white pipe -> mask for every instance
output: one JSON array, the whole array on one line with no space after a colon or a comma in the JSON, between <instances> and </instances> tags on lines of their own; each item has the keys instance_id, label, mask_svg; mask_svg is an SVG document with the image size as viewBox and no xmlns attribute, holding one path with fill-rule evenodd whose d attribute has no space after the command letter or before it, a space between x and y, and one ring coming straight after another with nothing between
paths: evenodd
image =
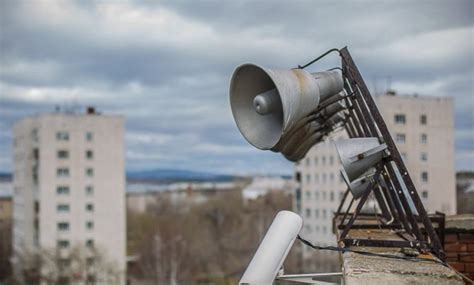
<instances>
[{"instance_id":1,"label":"white pipe","mask_svg":"<svg viewBox=\"0 0 474 285\"><path fill-rule=\"evenodd\" d=\"M286 211L280 211L276 216L247 268L239 282L242 285L271 285L275 279L285 259L303 225L303 221L301 217L294 212Z\"/></svg>"}]
</instances>

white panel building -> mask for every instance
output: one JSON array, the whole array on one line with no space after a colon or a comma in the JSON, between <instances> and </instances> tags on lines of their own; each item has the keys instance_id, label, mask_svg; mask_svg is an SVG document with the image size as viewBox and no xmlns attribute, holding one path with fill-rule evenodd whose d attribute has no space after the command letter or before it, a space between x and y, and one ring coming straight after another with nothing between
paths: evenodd
<instances>
[{"instance_id":1,"label":"white panel building","mask_svg":"<svg viewBox=\"0 0 474 285\"><path fill-rule=\"evenodd\" d=\"M76 114L54 113L25 118L16 123L13 130L14 146L14 224L13 237L14 261L15 271L19 272L25 264L18 258L24 254L38 252L42 250L55 250L60 253L64 266L72 266L68 261L68 252L74 247L84 248L86 263L92 269L96 264L95 259L87 254L94 249L101 251L119 273L118 284L125 284L126 258L126 227L123 117L96 114L93 108L89 108L87 114ZM102 276L94 276L93 270L77 273L85 279L100 280Z\"/></svg>"},{"instance_id":2,"label":"white panel building","mask_svg":"<svg viewBox=\"0 0 474 285\"><path fill-rule=\"evenodd\" d=\"M393 94L374 97L383 117L402 155L425 207L429 213L440 211L448 214L456 214L455 170L454 163L454 126L453 99L440 97L399 96ZM332 218L341 200L346 187L340 175L341 165L332 140L349 138L344 130L331 135L326 141L313 147L304 159L295 165L295 174L300 186L296 195L295 209L299 212L304 219L303 235L314 242L320 244L327 245L336 243L336 239L332 231Z\"/></svg>"}]
</instances>

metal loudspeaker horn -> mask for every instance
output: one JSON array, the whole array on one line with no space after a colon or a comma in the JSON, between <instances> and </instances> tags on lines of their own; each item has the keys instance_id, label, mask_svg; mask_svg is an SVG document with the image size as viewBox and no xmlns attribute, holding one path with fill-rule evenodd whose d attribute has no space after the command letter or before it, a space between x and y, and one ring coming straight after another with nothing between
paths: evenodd
<instances>
[{"instance_id":1,"label":"metal loudspeaker horn","mask_svg":"<svg viewBox=\"0 0 474 285\"><path fill-rule=\"evenodd\" d=\"M230 87L230 102L233 115L239 130L248 142L259 149L268 150L274 148L280 140L282 136L317 107L319 102L339 93L343 88L343 82L341 74L336 71L320 72L312 74L302 69L269 69L253 64L244 64L236 68L232 77Z\"/></svg>"},{"instance_id":2,"label":"metal loudspeaker horn","mask_svg":"<svg viewBox=\"0 0 474 285\"><path fill-rule=\"evenodd\" d=\"M336 118L343 115L336 114L345 108L344 104L337 102L330 105L315 114L312 114L300 120L287 132L281 138L275 147L272 148L273 151L286 153L290 147L295 147L295 143L299 145L307 135L326 126L326 127L337 123L343 120L343 118L340 120L333 120Z\"/></svg>"},{"instance_id":3,"label":"metal loudspeaker horn","mask_svg":"<svg viewBox=\"0 0 474 285\"><path fill-rule=\"evenodd\" d=\"M368 171L371 168L381 161L385 155L386 145L379 142L378 138L353 138L351 139L336 141L335 144L337 150L343 167L343 175L348 182L352 182Z\"/></svg>"},{"instance_id":4,"label":"metal loudspeaker horn","mask_svg":"<svg viewBox=\"0 0 474 285\"><path fill-rule=\"evenodd\" d=\"M319 124L314 121L314 124L310 124L308 130L304 134L302 138L295 136L287 143L281 152L288 160L293 161L297 161L305 157L308 152L312 146L320 142L323 138L326 135L335 129L340 122L344 121L344 117L341 113L336 113L324 122Z\"/></svg>"},{"instance_id":5,"label":"metal loudspeaker horn","mask_svg":"<svg viewBox=\"0 0 474 285\"><path fill-rule=\"evenodd\" d=\"M351 192L353 196L356 200L360 198L369 188L370 184L373 183L373 177L375 174L375 168L370 168L369 170L360 177L351 182L349 181L348 180L343 170L341 170L341 173L343 177L346 184Z\"/></svg>"}]
</instances>

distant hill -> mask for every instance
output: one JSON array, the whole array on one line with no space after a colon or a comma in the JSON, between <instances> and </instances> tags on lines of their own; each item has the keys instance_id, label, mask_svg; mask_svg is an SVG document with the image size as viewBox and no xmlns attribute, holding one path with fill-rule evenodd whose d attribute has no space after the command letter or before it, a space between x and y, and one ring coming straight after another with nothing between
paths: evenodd
<instances>
[{"instance_id":1,"label":"distant hill","mask_svg":"<svg viewBox=\"0 0 474 285\"><path fill-rule=\"evenodd\" d=\"M12 179L12 174L10 173L4 172L0 172L0 181L11 181Z\"/></svg>"},{"instance_id":2,"label":"distant hill","mask_svg":"<svg viewBox=\"0 0 474 285\"><path fill-rule=\"evenodd\" d=\"M231 181L237 177L230 175L217 174L185 170L169 169L152 169L154 170L135 171L131 171L127 172L127 180L144 181L152 181L152 180L164 182L183 181L216 181L214 182Z\"/></svg>"}]
</instances>

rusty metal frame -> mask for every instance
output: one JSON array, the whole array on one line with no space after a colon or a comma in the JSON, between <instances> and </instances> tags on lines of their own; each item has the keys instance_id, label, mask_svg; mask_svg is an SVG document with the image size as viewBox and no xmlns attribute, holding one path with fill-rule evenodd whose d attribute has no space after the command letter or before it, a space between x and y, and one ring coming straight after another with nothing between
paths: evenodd
<instances>
[{"instance_id":1,"label":"rusty metal frame","mask_svg":"<svg viewBox=\"0 0 474 285\"><path fill-rule=\"evenodd\" d=\"M338 50L342 63L342 72L344 80L344 90L347 95L343 99L347 108L344 128L350 137L376 137L387 146L389 156L378 165L374 181L364 195L357 202L355 212L349 213L354 201L353 197L345 212L341 212L348 196L347 190L336 212L333 224L336 230L341 230L339 241L341 245L346 246L355 245L393 247L411 247L416 248L424 252L429 251L434 253L440 260L445 261L445 256L441 241L432 224L431 218L436 223L440 235L444 226L444 215L438 212L433 218L428 216L408 171L383 119L360 73L347 48ZM395 228L403 241L397 240L385 241L365 239L355 239L347 237L350 229L365 228L383 228ZM362 216L361 209L372 191L382 213L381 212L380 225L356 223L357 219ZM303 69L326 55L337 50L332 49L304 66L297 66ZM347 215L351 217L346 224ZM414 204L414 210L409 206Z\"/></svg>"}]
</instances>

